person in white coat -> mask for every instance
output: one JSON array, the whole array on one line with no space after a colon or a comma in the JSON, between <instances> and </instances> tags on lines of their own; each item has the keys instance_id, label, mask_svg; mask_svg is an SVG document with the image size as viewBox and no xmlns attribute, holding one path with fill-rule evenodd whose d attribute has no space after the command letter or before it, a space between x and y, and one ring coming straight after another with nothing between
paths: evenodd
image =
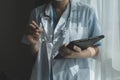
<instances>
[{"instance_id":1,"label":"person in white coat","mask_svg":"<svg viewBox=\"0 0 120 80\"><path fill-rule=\"evenodd\" d=\"M33 68L33 69L30 80L90 80L90 74L89 63L88 58L92 58L95 59L93 57L97 56L98 50L99 50L98 46L102 43L98 42L97 41L96 46L91 46L84 50L76 46L73 47L74 51L66 47L69 42L74 40L87 38L92 37L94 37L100 35L100 27L95 13L93 8L90 6L86 4L84 4L78 0L51 0L50 2L34 9L31 14L29 25L25 34L23 42L28 44L31 46L31 50L33 54L37 56L35 64ZM55 59L56 54L60 54L65 58L61 59Z\"/></svg>"}]
</instances>

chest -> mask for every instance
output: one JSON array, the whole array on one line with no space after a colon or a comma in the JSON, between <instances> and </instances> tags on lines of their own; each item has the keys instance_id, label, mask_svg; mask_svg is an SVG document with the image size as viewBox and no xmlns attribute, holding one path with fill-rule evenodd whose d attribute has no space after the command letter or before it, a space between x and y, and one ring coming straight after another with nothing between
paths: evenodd
<instances>
[{"instance_id":1,"label":"chest","mask_svg":"<svg viewBox=\"0 0 120 80\"><path fill-rule=\"evenodd\" d=\"M48 42L52 42L54 44L57 42L62 42L59 44L69 43L70 41L79 39L86 38L89 36L89 29L87 25L84 25L86 24L80 21L75 20L78 18L71 18L73 19L68 19L68 21L67 21L64 19L60 19L57 24L54 30L53 27L53 21L45 20L43 18L42 23L44 25L40 25L45 27L42 27L44 31L43 30L43 34L46 34L43 36L48 38Z\"/></svg>"}]
</instances>

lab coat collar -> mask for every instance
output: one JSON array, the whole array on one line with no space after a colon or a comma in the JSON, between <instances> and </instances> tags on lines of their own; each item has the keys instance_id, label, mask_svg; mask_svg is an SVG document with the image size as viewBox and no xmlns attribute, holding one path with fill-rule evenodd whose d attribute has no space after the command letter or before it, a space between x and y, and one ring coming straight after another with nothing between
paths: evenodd
<instances>
[{"instance_id":1,"label":"lab coat collar","mask_svg":"<svg viewBox=\"0 0 120 80\"><path fill-rule=\"evenodd\" d=\"M54 31L54 37L57 32L57 34L63 32L64 32L65 29L67 24L70 17L70 5L69 3L67 7L61 16L58 22Z\"/></svg>"},{"instance_id":2,"label":"lab coat collar","mask_svg":"<svg viewBox=\"0 0 120 80\"><path fill-rule=\"evenodd\" d=\"M69 11L70 7L69 4L66 9L62 15L54 31L54 34L59 33L60 33L61 29L62 29L66 26L64 26L67 20L68 16L68 14L71 12ZM51 1L50 3L46 5L44 14L43 18L44 16L44 21L45 19L45 18L47 15L50 19L50 21L53 22L52 18L53 16L53 12L52 14L53 10L52 3ZM47 32L46 28L45 29ZM53 23L51 23L51 24L52 24Z\"/></svg>"},{"instance_id":3,"label":"lab coat collar","mask_svg":"<svg viewBox=\"0 0 120 80\"><path fill-rule=\"evenodd\" d=\"M52 2L51 2L47 4L46 3L45 11L45 15L51 17L52 18L51 14L52 16L51 12L52 8ZM72 11L77 10L76 5L77 7L77 4L81 3L77 1L79 0L70 0L71 7L70 5L71 12Z\"/></svg>"},{"instance_id":4,"label":"lab coat collar","mask_svg":"<svg viewBox=\"0 0 120 80\"><path fill-rule=\"evenodd\" d=\"M76 1L75 0L70 0L70 4L67 6L66 10L64 12L61 17L54 31L54 37L58 36L59 34L61 34L61 32L64 32L64 30L66 26L65 25L68 23L67 21L70 20L70 17L71 15L70 14L72 14L72 12L73 12L78 9L76 8L77 4L79 3ZM45 7L45 12L44 13L45 13L44 17L47 16L49 17L51 22L54 22L52 21L52 16L53 16L52 9L54 9L52 8L52 2L49 3L49 4L46 5L46 7ZM47 32L48 30L47 30L47 27L44 26L45 27L45 31ZM51 25L52 23L50 23ZM70 8L70 11L69 11ZM71 13L69 14L69 13ZM68 16L68 15L70 15ZM67 19L69 19L67 20ZM53 30L52 31L53 31Z\"/></svg>"},{"instance_id":5,"label":"lab coat collar","mask_svg":"<svg viewBox=\"0 0 120 80\"><path fill-rule=\"evenodd\" d=\"M52 2L51 2L47 4L46 5L44 15L45 16L49 16L50 19L52 19L52 15L53 16L51 12L52 12ZM71 10L69 11L73 12L77 10L77 5L81 3L80 1L76 0L70 0L70 5L71 3L70 8Z\"/></svg>"},{"instance_id":6,"label":"lab coat collar","mask_svg":"<svg viewBox=\"0 0 120 80\"><path fill-rule=\"evenodd\" d=\"M51 14L52 6L52 2L51 2L47 4L46 5L45 10L44 14L46 15L43 16L49 16L52 20L52 12Z\"/></svg>"}]
</instances>

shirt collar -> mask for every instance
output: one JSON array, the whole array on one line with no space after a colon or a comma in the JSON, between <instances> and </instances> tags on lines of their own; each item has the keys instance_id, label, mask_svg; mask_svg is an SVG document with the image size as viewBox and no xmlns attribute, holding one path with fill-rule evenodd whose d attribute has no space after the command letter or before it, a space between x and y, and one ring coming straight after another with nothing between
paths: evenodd
<instances>
[{"instance_id":1,"label":"shirt collar","mask_svg":"<svg viewBox=\"0 0 120 80\"><path fill-rule=\"evenodd\" d=\"M45 10L45 14L46 16L50 16L52 18L51 14L52 16L51 10L52 12L52 2L49 2L51 3L46 4ZM73 11L77 10L76 5L77 7L78 1L79 0L70 0L71 7L70 5L71 12L72 11Z\"/></svg>"},{"instance_id":2,"label":"shirt collar","mask_svg":"<svg viewBox=\"0 0 120 80\"><path fill-rule=\"evenodd\" d=\"M52 18L52 12L51 14L52 8L52 3L51 2L47 4L46 3L45 10L45 16L50 16L48 17Z\"/></svg>"}]
</instances>

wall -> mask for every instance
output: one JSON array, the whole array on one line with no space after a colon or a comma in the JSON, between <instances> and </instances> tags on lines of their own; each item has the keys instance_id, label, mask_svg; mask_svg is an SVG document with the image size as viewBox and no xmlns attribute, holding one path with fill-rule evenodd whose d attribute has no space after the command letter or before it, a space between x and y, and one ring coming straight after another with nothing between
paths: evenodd
<instances>
[{"instance_id":1,"label":"wall","mask_svg":"<svg viewBox=\"0 0 120 80\"><path fill-rule=\"evenodd\" d=\"M29 51L29 48L27 46L21 45L20 41L22 37L25 27L27 23L30 12L34 7L35 1L36 0L0 0L0 75L2 71L3 72L7 75L7 80L28 80L28 78L29 78L33 63L34 63L33 58ZM0 78L0 80L2 80L2 78Z\"/></svg>"}]
</instances>

